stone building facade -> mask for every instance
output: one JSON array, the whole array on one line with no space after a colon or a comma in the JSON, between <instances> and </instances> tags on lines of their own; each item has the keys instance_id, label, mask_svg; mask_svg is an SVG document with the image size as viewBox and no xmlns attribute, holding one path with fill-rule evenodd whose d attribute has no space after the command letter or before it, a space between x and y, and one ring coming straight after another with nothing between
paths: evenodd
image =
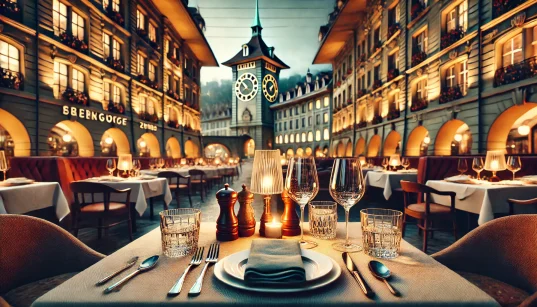
<instances>
[{"instance_id":1,"label":"stone building facade","mask_svg":"<svg viewBox=\"0 0 537 307\"><path fill-rule=\"evenodd\" d=\"M409 156L432 155L458 155L483 153L489 150L505 150L510 154L535 154L537 150L536 114L537 50L537 1L462 0L450 1L404 0L343 1L339 0L329 19L329 23L321 28L319 36L321 44L313 63L332 63L334 71L334 90L333 94L334 116L331 156L387 156L397 153Z\"/></svg>"},{"instance_id":2,"label":"stone building facade","mask_svg":"<svg viewBox=\"0 0 537 307\"><path fill-rule=\"evenodd\" d=\"M212 110L208 110L207 112L203 112L201 120L202 132L202 136L231 136L231 128L230 130L232 116L231 115L231 107L225 105Z\"/></svg>"},{"instance_id":3,"label":"stone building facade","mask_svg":"<svg viewBox=\"0 0 537 307\"><path fill-rule=\"evenodd\" d=\"M197 156L201 154L199 75L201 66L218 66L216 60L203 34L204 20L195 8L188 8L188 1L112 0L45 0L41 1L19 0L4 0L0 10L0 147L15 156L36 155L91 156L112 156L123 153L155 157Z\"/></svg>"}]
</instances>

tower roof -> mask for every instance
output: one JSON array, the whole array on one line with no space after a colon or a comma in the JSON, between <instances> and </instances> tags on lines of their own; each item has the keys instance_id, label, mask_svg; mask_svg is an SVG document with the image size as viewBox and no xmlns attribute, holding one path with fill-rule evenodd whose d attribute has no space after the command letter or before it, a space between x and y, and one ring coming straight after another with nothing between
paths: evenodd
<instances>
[{"instance_id":1,"label":"tower roof","mask_svg":"<svg viewBox=\"0 0 537 307\"><path fill-rule=\"evenodd\" d=\"M252 27L258 27L262 28L259 13L259 0L256 0L256 4L255 15L253 22Z\"/></svg>"}]
</instances>

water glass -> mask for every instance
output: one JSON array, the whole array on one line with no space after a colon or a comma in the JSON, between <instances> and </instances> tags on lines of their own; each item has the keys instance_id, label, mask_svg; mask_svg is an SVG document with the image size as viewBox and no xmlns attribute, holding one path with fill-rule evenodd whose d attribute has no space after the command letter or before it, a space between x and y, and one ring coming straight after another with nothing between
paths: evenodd
<instances>
[{"instance_id":1,"label":"water glass","mask_svg":"<svg viewBox=\"0 0 537 307\"><path fill-rule=\"evenodd\" d=\"M333 239L336 237L337 223L337 203L329 201L312 201L309 205L309 220L310 232L315 238L324 239Z\"/></svg>"},{"instance_id":2,"label":"water glass","mask_svg":"<svg viewBox=\"0 0 537 307\"><path fill-rule=\"evenodd\" d=\"M375 257L389 259L398 257L400 252L400 246L402 235L402 219L403 213L399 211L387 209L363 209L360 211L362 232L363 248L365 254Z\"/></svg>"},{"instance_id":3,"label":"water glass","mask_svg":"<svg viewBox=\"0 0 537 307\"><path fill-rule=\"evenodd\" d=\"M200 209L187 208L183 209L173 209L160 212L160 223L162 247L163 254L172 258L185 256L191 254L197 249L199 237L201 217L201 213Z\"/></svg>"}]
</instances>

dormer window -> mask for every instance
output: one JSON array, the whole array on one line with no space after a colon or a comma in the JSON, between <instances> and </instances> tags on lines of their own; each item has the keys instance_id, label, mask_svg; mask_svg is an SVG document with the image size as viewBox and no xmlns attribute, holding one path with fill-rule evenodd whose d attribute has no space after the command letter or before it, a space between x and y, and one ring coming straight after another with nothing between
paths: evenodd
<instances>
[{"instance_id":1,"label":"dormer window","mask_svg":"<svg viewBox=\"0 0 537 307\"><path fill-rule=\"evenodd\" d=\"M243 44L242 48L243 56L245 57L249 55L249 49L248 45L245 44L244 46Z\"/></svg>"}]
</instances>

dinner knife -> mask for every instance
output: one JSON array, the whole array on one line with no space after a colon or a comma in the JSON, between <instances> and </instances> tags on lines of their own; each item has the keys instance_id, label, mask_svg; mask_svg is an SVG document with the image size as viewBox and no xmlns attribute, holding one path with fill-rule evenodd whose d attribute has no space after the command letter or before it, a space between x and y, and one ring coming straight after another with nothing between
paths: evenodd
<instances>
[{"instance_id":1,"label":"dinner knife","mask_svg":"<svg viewBox=\"0 0 537 307\"><path fill-rule=\"evenodd\" d=\"M367 284L364 280L357 267L350 256L347 252L343 252L342 255L343 260L345 264L345 265L351 274L358 283L361 289L367 297L371 298L372 297L376 295L373 291Z\"/></svg>"}]
</instances>

